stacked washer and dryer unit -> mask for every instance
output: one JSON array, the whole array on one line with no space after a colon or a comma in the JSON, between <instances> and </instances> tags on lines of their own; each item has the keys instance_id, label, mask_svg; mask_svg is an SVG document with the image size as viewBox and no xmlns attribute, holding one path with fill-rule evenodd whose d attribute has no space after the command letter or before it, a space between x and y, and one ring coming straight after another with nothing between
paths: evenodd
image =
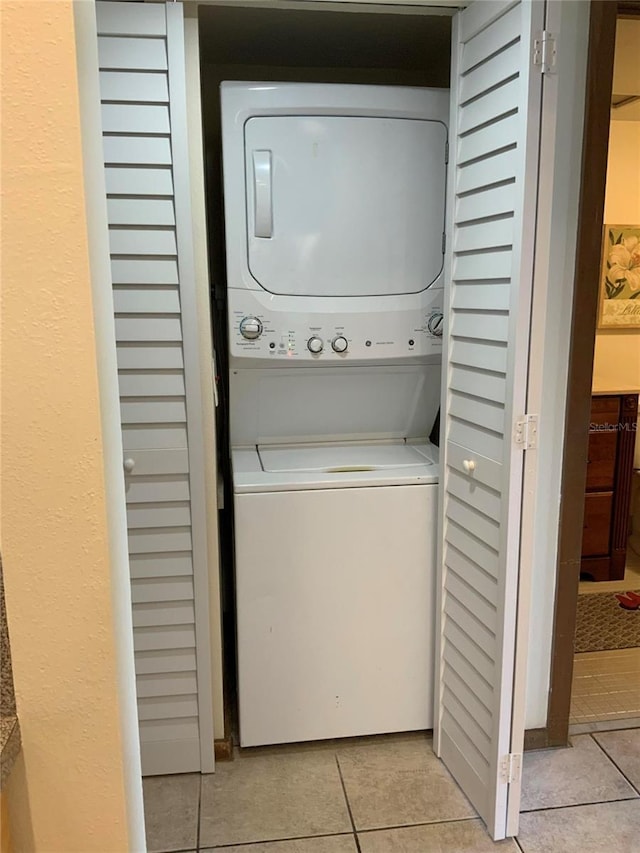
<instances>
[{"instance_id":1,"label":"stacked washer and dryer unit","mask_svg":"<svg viewBox=\"0 0 640 853\"><path fill-rule=\"evenodd\" d=\"M309 84L225 83L221 87L230 363L230 429L234 498L240 741L245 746L424 729L432 726L438 449L428 441L438 412L440 389L448 92L444 90Z\"/></svg>"}]
</instances>

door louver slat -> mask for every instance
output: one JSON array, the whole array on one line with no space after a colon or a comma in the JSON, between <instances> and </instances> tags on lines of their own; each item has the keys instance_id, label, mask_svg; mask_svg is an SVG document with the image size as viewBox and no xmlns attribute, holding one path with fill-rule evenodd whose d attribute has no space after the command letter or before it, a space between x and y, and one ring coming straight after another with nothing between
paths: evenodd
<instances>
[{"instance_id":1,"label":"door louver slat","mask_svg":"<svg viewBox=\"0 0 640 853\"><path fill-rule=\"evenodd\" d=\"M103 142L124 451L135 465L127 477L127 508L142 765L144 774L200 771L204 753L212 754L212 742L203 746L203 711L199 696L201 671L197 641L196 550L198 540L194 525L194 502L200 498L193 478L201 476L190 461L195 447L191 421L200 417L200 411L189 412L189 389L200 377L190 378L193 364L187 357L185 297L195 285L185 274L185 252L189 252L191 235L180 231L181 193L190 193L185 181L186 137L176 135L183 119L171 119L183 109L174 76L184 74L171 60L184 49L180 5L119 2L96 3ZM209 644L205 633L199 643Z\"/></svg>"},{"instance_id":2,"label":"door louver slat","mask_svg":"<svg viewBox=\"0 0 640 853\"><path fill-rule=\"evenodd\" d=\"M453 42L451 160L449 180L449 225L447 332L441 492L440 597L437 663L440 685L436 706L434 732L436 749L497 840L506 836L510 792L500 773L501 760L510 752L522 478L522 453L515 448L511 433L514 416L524 405L535 226L541 82L532 70L530 54L533 30L542 27L543 2L489 0L472 3L455 18Z\"/></svg>"}]
</instances>

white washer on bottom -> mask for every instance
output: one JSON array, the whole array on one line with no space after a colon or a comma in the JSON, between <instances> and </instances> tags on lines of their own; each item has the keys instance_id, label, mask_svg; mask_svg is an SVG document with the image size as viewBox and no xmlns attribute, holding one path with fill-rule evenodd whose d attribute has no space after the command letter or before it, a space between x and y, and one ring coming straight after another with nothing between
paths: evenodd
<instances>
[{"instance_id":1,"label":"white washer on bottom","mask_svg":"<svg viewBox=\"0 0 640 853\"><path fill-rule=\"evenodd\" d=\"M433 637L438 450L428 444L348 442L344 444L241 448L233 450L240 741L246 746L425 729L432 726Z\"/></svg>"}]
</instances>

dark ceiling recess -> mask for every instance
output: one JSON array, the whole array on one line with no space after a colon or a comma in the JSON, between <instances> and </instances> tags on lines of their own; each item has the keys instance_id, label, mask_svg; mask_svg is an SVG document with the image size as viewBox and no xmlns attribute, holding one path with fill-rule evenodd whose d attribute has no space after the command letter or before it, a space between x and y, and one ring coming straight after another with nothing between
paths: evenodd
<instances>
[{"instance_id":1,"label":"dark ceiling recess","mask_svg":"<svg viewBox=\"0 0 640 853\"><path fill-rule=\"evenodd\" d=\"M442 68L443 86L448 86L451 20L447 15L426 15L371 13L353 13L216 6L199 6L201 62L222 65L287 66L313 68L392 68L421 70L436 67Z\"/></svg>"}]
</instances>

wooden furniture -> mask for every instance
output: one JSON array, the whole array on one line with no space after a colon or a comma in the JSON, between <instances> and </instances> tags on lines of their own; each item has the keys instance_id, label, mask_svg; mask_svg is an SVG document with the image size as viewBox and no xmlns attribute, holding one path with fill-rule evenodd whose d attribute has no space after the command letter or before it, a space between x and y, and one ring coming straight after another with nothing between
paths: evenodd
<instances>
[{"instance_id":1,"label":"wooden furniture","mask_svg":"<svg viewBox=\"0 0 640 853\"><path fill-rule=\"evenodd\" d=\"M597 581L618 580L624 577L628 531L634 449L638 414L638 393L603 393L593 395L592 399L583 532L581 571Z\"/></svg>"}]
</instances>

